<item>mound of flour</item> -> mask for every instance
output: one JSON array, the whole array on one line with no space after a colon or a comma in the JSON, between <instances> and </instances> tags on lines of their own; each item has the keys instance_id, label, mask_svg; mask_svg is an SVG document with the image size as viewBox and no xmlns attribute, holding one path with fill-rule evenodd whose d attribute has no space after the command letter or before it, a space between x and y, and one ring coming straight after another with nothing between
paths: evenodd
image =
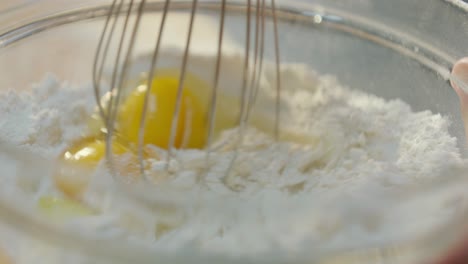
<instances>
[{"instance_id":1,"label":"mound of flour","mask_svg":"<svg viewBox=\"0 0 468 264\"><path fill-rule=\"evenodd\" d=\"M85 200L99 211L99 215L69 223L74 229L107 238L129 240L165 250L176 250L192 247L206 251L233 254L256 254L273 250L298 251L305 245L311 248L332 248L397 239L432 227L451 214L445 214L444 199L434 201L418 213L395 216L382 207L384 195L394 190L435 180L451 167L456 167L463 163L456 141L448 132L449 118L428 111L413 112L410 106L400 100L387 100L342 86L331 76L318 76L304 65L283 65L282 72L284 90L282 100L284 109L281 125L283 133L293 133L289 138L299 140L276 142L270 135L252 127L247 129L233 171L227 176L225 172L232 159L235 148L229 141L238 129L226 131L216 144L222 145L221 150L210 157L210 167L203 174L199 173L205 164L205 152L194 150L178 151L170 166L172 174L164 179L163 188L178 191L179 196L187 197L193 202L182 210L163 214L153 213L134 204L117 199L121 194L114 192L112 179L102 166L95 175ZM29 92L11 91L0 96L0 140L16 143L41 156L53 159L71 142L87 133L87 119L94 109L95 103L91 87L78 87L65 83L49 75ZM31 204L41 195L58 193L50 179L44 179L43 187L31 194ZM266 67L264 92L268 93L268 84L274 80L273 68ZM156 175L166 167L163 161L153 160L152 170ZM92 192L103 187L105 192Z\"/></svg>"}]
</instances>

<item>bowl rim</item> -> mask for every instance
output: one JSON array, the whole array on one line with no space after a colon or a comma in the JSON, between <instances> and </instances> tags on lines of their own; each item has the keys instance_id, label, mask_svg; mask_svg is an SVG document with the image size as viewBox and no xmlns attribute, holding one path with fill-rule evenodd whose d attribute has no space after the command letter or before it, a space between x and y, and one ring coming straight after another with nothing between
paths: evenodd
<instances>
[{"instance_id":1,"label":"bowl rim","mask_svg":"<svg viewBox=\"0 0 468 264\"><path fill-rule=\"evenodd\" d=\"M468 12L468 2L461 0L444 0L444 1L449 3L457 7L466 12Z\"/></svg>"}]
</instances>

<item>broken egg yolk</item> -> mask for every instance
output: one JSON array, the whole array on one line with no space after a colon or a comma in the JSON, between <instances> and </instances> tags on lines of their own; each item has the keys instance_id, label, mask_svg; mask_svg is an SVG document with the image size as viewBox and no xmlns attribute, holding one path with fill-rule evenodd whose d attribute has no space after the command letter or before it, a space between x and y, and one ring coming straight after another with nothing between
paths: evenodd
<instances>
[{"instance_id":1,"label":"broken egg yolk","mask_svg":"<svg viewBox=\"0 0 468 264\"><path fill-rule=\"evenodd\" d=\"M63 198L48 196L44 196L39 199L38 204L38 208L41 213L49 219L52 220L61 222L78 217L83 217L93 215L94 212L89 208L82 204L76 201Z\"/></svg>"},{"instance_id":2,"label":"broken egg yolk","mask_svg":"<svg viewBox=\"0 0 468 264\"><path fill-rule=\"evenodd\" d=\"M86 138L76 142L60 155L55 169L54 178L55 185L69 198L79 200L88 186L90 179L95 171L98 164L105 158L106 152L106 141L102 135L101 137L95 137ZM126 181L132 181L139 178L141 174L140 169L140 165L136 151L132 150L127 143L120 138L116 137L112 142L112 156L114 172L118 173L120 176L125 177ZM159 159L159 155L152 149L145 146L143 149L143 158Z\"/></svg>"},{"instance_id":3,"label":"broken egg yolk","mask_svg":"<svg viewBox=\"0 0 468 264\"><path fill-rule=\"evenodd\" d=\"M82 193L86 188L89 180L96 167L106 154L106 143L104 139L92 138L88 138L78 141L66 150L59 158L58 163L54 175L54 180L57 187L66 195L72 198L79 198ZM112 147L113 153L117 155L129 152L129 149L121 143L116 140L112 141Z\"/></svg>"},{"instance_id":4,"label":"broken egg yolk","mask_svg":"<svg viewBox=\"0 0 468 264\"><path fill-rule=\"evenodd\" d=\"M95 166L104 157L106 150L106 144L105 140L101 139L88 139L78 143L74 145L63 154L64 159L70 162L75 162L80 163L87 166ZM112 147L113 153L118 154L122 154L128 151L128 149L120 143L114 141Z\"/></svg>"},{"instance_id":5,"label":"broken egg yolk","mask_svg":"<svg viewBox=\"0 0 468 264\"><path fill-rule=\"evenodd\" d=\"M143 113L145 94L149 92L148 103L146 110L146 118L143 141L144 145L151 144L167 150L170 144L173 121L176 109L179 84L179 78L171 76L160 76L153 79L149 91L147 85L141 85L130 94L123 103L119 110L118 121L118 129L121 135L130 142L134 143L138 143L139 133L141 126L141 117ZM191 87L191 78L187 78L185 82L185 86L182 90L180 97L180 105L178 117L175 120L177 127L174 131L174 148L194 148L199 149L204 147L206 143L207 128L206 121L206 106L196 94L198 87Z\"/></svg>"}]
</instances>

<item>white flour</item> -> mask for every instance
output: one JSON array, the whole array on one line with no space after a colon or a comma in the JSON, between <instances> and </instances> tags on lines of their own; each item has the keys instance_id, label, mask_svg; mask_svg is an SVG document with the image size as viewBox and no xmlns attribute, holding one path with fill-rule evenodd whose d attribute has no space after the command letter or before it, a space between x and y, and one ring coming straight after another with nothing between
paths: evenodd
<instances>
[{"instance_id":1,"label":"white flour","mask_svg":"<svg viewBox=\"0 0 468 264\"><path fill-rule=\"evenodd\" d=\"M180 214L174 213L162 216L144 210L132 203L117 199L122 193L113 193L113 182L102 168L93 178L87 200L101 214L69 223L73 229L109 238L125 239L166 250L194 247L205 251L232 254L258 254L273 250L300 251L303 245L317 249L346 247L350 245L369 244L405 237L423 231L445 219L443 212L450 216L450 208L441 208L445 200L431 201L431 205L417 214L395 216L380 205L385 201L378 199L393 190L434 180L442 176L445 170L463 163L455 138L448 133L449 119L429 111L414 113L408 105L399 100L386 101L378 97L342 87L331 77L318 77L302 65L284 65L282 72L284 83L282 127L319 140L308 146L284 142L276 143L271 137L252 128L248 129L233 175L224 179L224 172L232 156L232 148L211 156L211 169L200 179L196 172L204 166L205 153L201 151L179 151L171 167L179 176L170 178L162 185L169 190L178 190L180 195L194 202ZM53 159L72 141L86 134L86 121L95 106L91 87L74 87L49 76L33 88L32 93L16 93L12 91L0 96L0 139L21 145L45 157ZM57 193L50 179L43 179L42 187L30 195L32 205L37 197L47 193ZM274 77L272 69L267 68L264 80L265 94L270 89L268 85ZM237 85L228 78L229 73L221 81L221 86ZM156 172L165 166L155 160L152 165ZM236 57L226 59L225 63L235 65L239 62ZM161 225L171 225L170 231L162 234ZM106 186L107 191L96 194L92 190ZM195 59L192 64L204 63ZM15 188L4 184L1 188ZM236 130L226 132L226 136Z\"/></svg>"}]
</instances>

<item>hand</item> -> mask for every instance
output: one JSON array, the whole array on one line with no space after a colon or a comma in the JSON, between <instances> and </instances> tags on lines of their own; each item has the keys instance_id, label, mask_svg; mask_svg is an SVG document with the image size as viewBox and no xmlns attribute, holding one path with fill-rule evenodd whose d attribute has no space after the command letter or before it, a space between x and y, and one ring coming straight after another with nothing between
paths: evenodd
<instances>
[{"instance_id":1,"label":"hand","mask_svg":"<svg viewBox=\"0 0 468 264\"><path fill-rule=\"evenodd\" d=\"M465 128L465 133L468 141L468 56L459 60L454 66L452 72L451 83L453 88L457 94L460 100L461 110L462 115Z\"/></svg>"}]
</instances>

